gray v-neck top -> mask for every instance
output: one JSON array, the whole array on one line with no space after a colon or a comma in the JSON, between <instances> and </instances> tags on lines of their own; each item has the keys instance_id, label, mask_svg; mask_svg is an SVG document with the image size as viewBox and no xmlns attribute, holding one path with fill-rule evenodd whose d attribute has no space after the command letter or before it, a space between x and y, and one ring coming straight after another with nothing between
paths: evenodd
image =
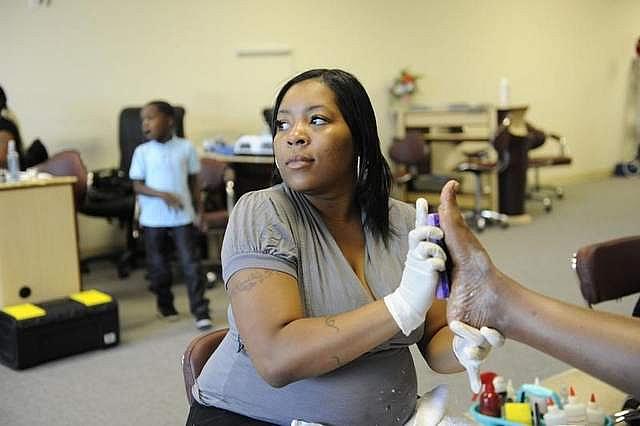
<instances>
[{"instance_id":1,"label":"gray v-neck top","mask_svg":"<svg viewBox=\"0 0 640 426\"><path fill-rule=\"evenodd\" d=\"M289 425L294 418L326 425L403 425L415 410L417 386L414 366L408 346L422 338L423 328L419 328L406 338L400 331L396 336L350 363L324 375L295 382L281 388L273 388L262 379L253 366L242 344L230 306L228 312L229 332L219 347L207 362L193 389L194 396L200 403L218 407L271 423ZM344 256L316 209L304 196L281 184L271 188L246 194L236 204L227 227L222 248L223 277L225 282L237 271L248 268L263 268L287 273L297 279L306 317L332 315L355 309L372 301ZM408 248L407 235L415 224L415 211L412 206L392 199L389 204L391 234L387 246L365 228L365 272L366 280L376 300L382 298L396 289L400 281Z\"/></svg>"}]
</instances>

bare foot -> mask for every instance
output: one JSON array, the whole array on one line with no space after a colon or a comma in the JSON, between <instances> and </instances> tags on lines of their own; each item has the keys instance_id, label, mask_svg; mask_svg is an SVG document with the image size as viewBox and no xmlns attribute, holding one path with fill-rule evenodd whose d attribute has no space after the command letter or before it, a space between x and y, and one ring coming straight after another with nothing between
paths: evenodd
<instances>
[{"instance_id":1,"label":"bare foot","mask_svg":"<svg viewBox=\"0 0 640 426\"><path fill-rule=\"evenodd\" d=\"M500 282L503 276L493 264L487 252L465 223L458 206L455 194L459 185L456 181L449 181L444 187L441 193L441 203L439 207L440 225L444 232L444 240L453 263L451 294L447 302L447 317L448 321L458 320L479 329L483 326L498 328L499 316L498 311L500 304L498 300Z\"/></svg>"}]
</instances>

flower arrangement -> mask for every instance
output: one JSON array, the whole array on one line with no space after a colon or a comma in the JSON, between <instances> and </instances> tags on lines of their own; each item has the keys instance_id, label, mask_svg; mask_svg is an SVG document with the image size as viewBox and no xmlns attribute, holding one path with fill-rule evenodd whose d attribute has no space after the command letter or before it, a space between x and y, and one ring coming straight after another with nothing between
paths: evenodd
<instances>
[{"instance_id":1,"label":"flower arrangement","mask_svg":"<svg viewBox=\"0 0 640 426\"><path fill-rule=\"evenodd\" d=\"M400 71L400 76L395 79L390 89L390 93L396 98L405 98L409 97L417 91L417 81L421 76L413 74L406 69Z\"/></svg>"}]
</instances>

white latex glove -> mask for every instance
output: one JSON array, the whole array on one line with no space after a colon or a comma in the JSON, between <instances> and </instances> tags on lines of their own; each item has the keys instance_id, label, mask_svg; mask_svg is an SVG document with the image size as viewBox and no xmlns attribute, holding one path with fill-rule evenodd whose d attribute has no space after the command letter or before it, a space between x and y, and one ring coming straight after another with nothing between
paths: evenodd
<instances>
[{"instance_id":1,"label":"white latex glove","mask_svg":"<svg viewBox=\"0 0 640 426\"><path fill-rule=\"evenodd\" d=\"M480 372L480 365L487 357L493 347L501 347L504 343L504 336L496 330L488 327L483 327L479 330L459 321L452 321L448 326L454 334L453 343L453 350L460 363L467 371L471 389L475 393L479 393L481 389Z\"/></svg>"},{"instance_id":2,"label":"white latex glove","mask_svg":"<svg viewBox=\"0 0 640 426\"><path fill-rule=\"evenodd\" d=\"M418 399L414 415L406 422L404 426L435 426L439 424L443 418L445 414L448 395L448 387L446 384L442 384L435 387L430 391L425 393Z\"/></svg>"},{"instance_id":3,"label":"white latex glove","mask_svg":"<svg viewBox=\"0 0 640 426\"><path fill-rule=\"evenodd\" d=\"M416 201L416 227L408 234L409 246L405 266L399 287L383 299L389 311L403 333L407 336L424 322L426 313L430 307L435 296L435 291L439 278L439 272L445 269L446 256L442 248L428 239L434 239L438 240L443 238L443 232L438 227L427 225L428 205L425 199L421 198Z\"/></svg>"}]
</instances>

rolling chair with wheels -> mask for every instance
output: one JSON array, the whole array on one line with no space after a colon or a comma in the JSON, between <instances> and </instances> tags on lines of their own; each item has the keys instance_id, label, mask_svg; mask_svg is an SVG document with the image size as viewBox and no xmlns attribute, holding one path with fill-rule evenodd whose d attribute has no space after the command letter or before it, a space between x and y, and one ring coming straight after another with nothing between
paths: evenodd
<instances>
[{"instance_id":1,"label":"rolling chair with wheels","mask_svg":"<svg viewBox=\"0 0 640 426\"><path fill-rule=\"evenodd\" d=\"M89 175L89 183L87 202L80 211L89 216L106 218L108 221L117 220L126 233L126 245L124 250L115 253L87 258L82 261L83 270L88 272L88 263L93 260L116 257L118 276L123 279L128 276L132 268L136 266L136 260L140 251L138 247L139 233L135 225L135 195L132 187L132 183L128 176L132 157L136 147L146 141L142 132L141 107L130 107L122 110L119 116L119 134L120 164L118 168L93 170ZM177 136L184 137L184 119L185 111L183 107L175 107L175 131Z\"/></svg>"},{"instance_id":2,"label":"rolling chair with wheels","mask_svg":"<svg viewBox=\"0 0 640 426\"><path fill-rule=\"evenodd\" d=\"M412 197L408 197L408 192L419 192L415 184L415 180L427 174L428 166L428 158L425 152L425 146L421 136L418 132L407 132L405 139L394 139L389 151L389 157L397 167L393 174L393 180L397 187L402 193L398 196L404 201L410 201Z\"/></svg>"},{"instance_id":3,"label":"rolling chair with wheels","mask_svg":"<svg viewBox=\"0 0 640 426\"><path fill-rule=\"evenodd\" d=\"M87 190L87 173L86 168L78 151L72 150L66 150L55 154L45 161L39 164L35 167L38 172L48 173L54 176L73 176L77 179L73 186L74 194L75 210L78 211L82 209L84 204Z\"/></svg>"},{"instance_id":4,"label":"rolling chair with wheels","mask_svg":"<svg viewBox=\"0 0 640 426\"><path fill-rule=\"evenodd\" d=\"M506 150L506 146L509 142L509 138L508 125L501 125L497 130L490 142L493 148L498 154L498 160L491 160L489 151L485 150L464 153L466 160L456 165L455 170L461 173L472 173L475 181L474 204L472 211L465 214L465 218L472 226L476 231L480 232L484 230L487 225L497 224L504 228L509 227L509 219L507 215L493 210L482 208L484 197L484 177L495 173L508 162L508 157L503 154Z\"/></svg>"},{"instance_id":5,"label":"rolling chair with wheels","mask_svg":"<svg viewBox=\"0 0 640 426\"><path fill-rule=\"evenodd\" d=\"M199 176L202 194L202 200L204 208L203 219L207 224L208 228L207 234L203 234L200 243L202 257L205 261L204 265L206 279L209 286L220 279L221 273L220 253L222 240L235 199L234 181L235 177L232 169L225 163L209 158L200 159L201 169ZM215 246L215 253L211 254L209 236L214 236Z\"/></svg>"},{"instance_id":6,"label":"rolling chair with wheels","mask_svg":"<svg viewBox=\"0 0 640 426\"><path fill-rule=\"evenodd\" d=\"M527 167L533 171L533 182L527 189L527 198L533 200L541 202L546 212L552 211L552 195L559 199L564 199L564 191L562 187L553 185L544 185L540 183L540 169L544 167L567 166L572 164L572 159L569 154L568 147L564 137L555 133L544 133L527 123L529 145L528 149L529 153L544 145L548 139L556 143L558 150L557 154L539 155L534 154L528 156Z\"/></svg>"}]
</instances>

